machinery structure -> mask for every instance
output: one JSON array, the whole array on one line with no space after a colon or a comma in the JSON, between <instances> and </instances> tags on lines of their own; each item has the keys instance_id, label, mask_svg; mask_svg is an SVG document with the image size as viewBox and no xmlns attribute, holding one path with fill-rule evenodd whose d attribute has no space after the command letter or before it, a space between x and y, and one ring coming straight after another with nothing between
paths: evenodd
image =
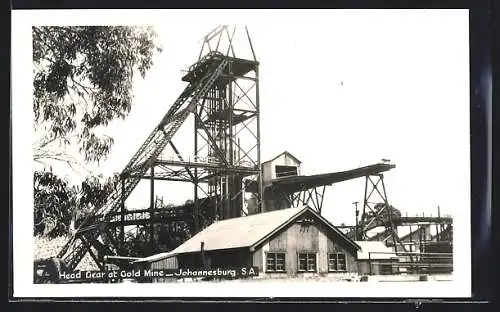
<instances>
[{"instance_id":1,"label":"machinery structure","mask_svg":"<svg viewBox=\"0 0 500 312\"><path fill-rule=\"evenodd\" d=\"M352 179L365 178L366 182L364 201L359 225L349 231L350 237L358 239L369 239L366 234L371 229L382 226L386 230L380 236L381 240L391 238L394 246L398 245L406 252L405 244L399 237L396 230L397 225L416 222L399 216L393 217L386 193L383 173L393 169L395 165L385 162L346 171L307 176L299 174L300 163L288 155L282 155L283 164L275 164L271 161L268 171L266 163L261 163L259 83L259 64L246 26L241 30L239 39L245 38L251 58L240 58L235 52L236 27L220 26L204 37L198 61L191 66L182 79L187 85L120 174L119 183L103 205L94 209L79 225L75 233L56 257L61 262L57 270L74 271L85 255L89 254L99 268L104 270L104 259L115 259L117 265L125 265L132 257L147 256L157 252L171 250L182 242L170 241L163 250L159 250L158 224L163 229L168 228L166 237L182 231L194 234L216 220L238 217L245 215L301 205L309 205L321 213L324 194L326 186ZM194 197L184 205L176 206L164 205L155 195L155 181L167 181L192 184ZM148 209L126 209L125 201L142 179L150 181L150 203ZM191 122L193 131L192 150L186 152L176 145L176 134L180 127ZM127 244L131 237L143 236L142 254L130 254ZM253 203L245 205L245 194L252 194ZM378 202L373 199L378 194Z\"/></svg>"},{"instance_id":2,"label":"machinery structure","mask_svg":"<svg viewBox=\"0 0 500 312\"><path fill-rule=\"evenodd\" d=\"M66 270L74 270L85 254L89 253L98 266L102 268L102 259L107 256L124 254L126 239L126 226L134 226L132 231L146 230L150 245L154 244L154 224L160 222L186 222L194 233L217 218L228 218L240 216L243 204L243 178L254 176L254 180L259 181L260 171L260 149L258 79L258 65L248 32L244 28L254 60L236 58L233 43L236 27L231 34L228 26L219 26L206 36L197 62L191 66L183 78L187 85L165 115L133 156L120 175L119 183L105 203L85 218L73 236L57 256L66 266ZM158 180L193 183L193 202L182 207L156 207L154 184ZM142 179L148 179L151 185L150 208L145 210L127 210L124 202ZM186 155L179 150L174 142L177 131L192 115L194 122L194 154ZM262 198L258 187L254 196ZM246 137L242 144L238 137ZM148 252L154 252L154 246Z\"/></svg>"}]
</instances>

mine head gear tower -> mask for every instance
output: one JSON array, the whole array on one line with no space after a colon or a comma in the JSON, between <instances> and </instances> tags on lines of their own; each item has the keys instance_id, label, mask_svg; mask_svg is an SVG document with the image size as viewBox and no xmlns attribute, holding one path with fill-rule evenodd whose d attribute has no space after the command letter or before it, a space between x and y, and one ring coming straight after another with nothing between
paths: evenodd
<instances>
[{"instance_id":1,"label":"mine head gear tower","mask_svg":"<svg viewBox=\"0 0 500 312\"><path fill-rule=\"evenodd\" d=\"M210 205L214 210L210 214L219 219L238 217L244 215L245 189L244 182L247 178L259 181L261 175L260 142L259 74L257 60L247 28L220 26L205 36L200 53L200 57L206 51L211 55L223 53L225 58L228 62L227 68L205 96L196 114L194 143L195 147L195 157L203 156L208 165L204 168L194 168L194 193L195 203L199 203L199 183L207 183L207 188L201 193L214 202ZM189 81L194 77L195 72L191 70L182 80ZM237 52L246 52L247 59L239 57ZM242 44L235 44L236 40L247 41L246 47ZM257 195L261 204L262 192L258 190ZM238 36L235 36L238 29Z\"/></svg>"},{"instance_id":2,"label":"mine head gear tower","mask_svg":"<svg viewBox=\"0 0 500 312\"><path fill-rule=\"evenodd\" d=\"M57 258L62 259L70 271L75 269L88 252L98 266L103 269L102 259L107 256L120 255L126 256L124 246L130 233L124 228L132 226L134 232L147 233L144 237L154 245L155 235L155 224L170 225L180 221L189 224L194 234L217 219L226 219L244 215L245 180L258 181L258 189L251 191L261 207L262 200L262 188L260 146L259 66L247 28L239 27L219 26L204 37L198 61L192 65L182 79L188 83L185 89L146 139L121 173L119 182L104 204L94 209L80 224L73 236L58 254ZM193 183L193 203L178 207L157 207L154 190L155 183L159 180ZM142 178L150 181L150 207L139 211L126 209L125 201ZM194 152L183 150L174 144L175 135L192 115L194 122ZM243 52L251 57L243 58ZM180 141L185 142L187 138L183 137Z\"/></svg>"}]
</instances>

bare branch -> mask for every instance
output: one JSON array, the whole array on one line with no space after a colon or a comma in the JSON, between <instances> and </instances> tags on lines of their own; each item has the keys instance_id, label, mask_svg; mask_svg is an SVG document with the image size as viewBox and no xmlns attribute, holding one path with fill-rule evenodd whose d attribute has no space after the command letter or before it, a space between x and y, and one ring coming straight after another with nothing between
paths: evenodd
<instances>
[{"instance_id":1,"label":"bare branch","mask_svg":"<svg viewBox=\"0 0 500 312\"><path fill-rule=\"evenodd\" d=\"M72 157L64 153L50 153L45 151L45 153L36 155L34 155L34 161L35 161L44 165L49 165L44 160L48 161L51 160L59 161L64 163L68 165L73 171L74 172L80 174L75 168L76 165L88 173L86 174L92 174L92 171L82 164L78 162Z\"/></svg>"}]
</instances>

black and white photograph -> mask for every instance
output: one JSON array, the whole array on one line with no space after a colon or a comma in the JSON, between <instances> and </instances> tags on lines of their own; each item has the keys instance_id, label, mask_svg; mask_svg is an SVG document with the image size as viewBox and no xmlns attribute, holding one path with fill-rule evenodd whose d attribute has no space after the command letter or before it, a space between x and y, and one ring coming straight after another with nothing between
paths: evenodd
<instances>
[{"instance_id":1,"label":"black and white photograph","mask_svg":"<svg viewBox=\"0 0 500 312\"><path fill-rule=\"evenodd\" d=\"M469 37L468 10L98 10L20 11L12 13L13 241L14 295L38 297L445 297L470 296L471 265L470 226Z\"/></svg>"}]
</instances>

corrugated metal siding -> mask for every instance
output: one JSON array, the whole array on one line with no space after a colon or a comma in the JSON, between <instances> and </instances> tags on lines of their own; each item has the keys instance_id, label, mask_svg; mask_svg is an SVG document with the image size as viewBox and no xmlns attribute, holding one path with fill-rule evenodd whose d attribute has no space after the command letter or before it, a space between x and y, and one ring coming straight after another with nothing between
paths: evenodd
<instances>
[{"instance_id":1,"label":"corrugated metal siding","mask_svg":"<svg viewBox=\"0 0 500 312\"><path fill-rule=\"evenodd\" d=\"M286 228L281 230L268 240L257 246L256 250L251 254L247 248L230 249L207 251L205 255L206 265L213 267L236 266L248 266L252 265L258 267L263 276L279 276L275 273L266 274L266 252L286 252L286 267L288 276L297 274L298 258L297 252L313 252L317 253L317 273L324 274L328 272L328 254L334 252L342 252L346 254L346 258L347 272L358 272L355 248L347 243L344 238L322 222L320 219L311 212L306 212L299 220L306 218L315 220L315 223L308 225L296 222L291 224ZM173 256L151 263L151 269L197 268L201 267L201 259L199 251L194 253L180 254ZM165 279L156 279L159 281L165 281Z\"/></svg>"},{"instance_id":2,"label":"corrugated metal siding","mask_svg":"<svg viewBox=\"0 0 500 312\"><path fill-rule=\"evenodd\" d=\"M262 169L263 185L265 186L270 184L272 179L273 174L272 167L272 163L270 162L262 165Z\"/></svg>"},{"instance_id":3,"label":"corrugated metal siding","mask_svg":"<svg viewBox=\"0 0 500 312\"><path fill-rule=\"evenodd\" d=\"M356 257L352 254L346 251L346 255L347 271L350 272L357 272L357 262Z\"/></svg>"},{"instance_id":4,"label":"corrugated metal siding","mask_svg":"<svg viewBox=\"0 0 500 312\"><path fill-rule=\"evenodd\" d=\"M263 260L264 262L263 252L262 248L258 248L253 254L253 266L257 266L259 268L259 272L262 273L263 271Z\"/></svg>"},{"instance_id":5,"label":"corrugated metal siding","mask_svg":"<svg viewBox=\"0 0 500 312\"><path fill-rule=\"evenodd\" d=\"M287 249L287 232L283 231L272 238L269 242L270 250L273 251L286 251Z\"/></svg>"},{"instance_id":6,"label":"corrugated metal siding","mask_svg":"<svg viewBox=\"0 0 500 312\"><path fill-rule=\"evenodd\" d=\"M319 248L318 255L318 272L320 273L324 273L328 272L328 249L329 245L333 245L333 242L329 239L328 238L326 232L322 229L318 231L318 244Z\"/></svg>"},{"instance_id":7,"label":"corrugated metal siding","mask_svg":"<svg viewBox=\"0 0 500 312\"><path fill-rule=\"evenodd\" d=\"M346 256L346 266L347 272L357 272L358 269L356 256L358 252L351 247L346 246L345 242L337 235L334 233L330 232L330 236L327 241L328 246L327 249L327 253L344 253Z\"/></svg>"},{"instance_id":8,"label":"corrugated metal siding","mask_svg":"<svg viewBox=\"0 0 500 312\"><path fill-rule=\"evenodd\" d=\"M177 269L178 267L178 262L177 257L174 256L174 257L164 259L154 262L151 263L151 268L154 269Z\"/></svg>"},{"instance_id":9,"label":"corrugated metal siding","mask_svg":"<svg viewBox=\"0 0 500 312\"><path fill-rule=\"evenodd\" d=\"M157 261L151 262L150 267L152 270L173 269L178 269L178 260L176 256L174 256L169 258L163 259ZM177 278L153 278L152 281L154 283L158 283L175 282Z\"/></svg>"},{"instance_id":10,"label":"corrugated metal siding","mask_svg":"<svg viewBox=\"0 0 500 312\"><path fill-rule=\"evenodd\" d=\"M292 166L297 167L297 174L300 175L300 163L299 163L292 157L286 154L282 154L277 158L270 162L264 163L263 168L263 172L264 186L269 181L276 178L276 166Z\"/></svg>"}]
</instances>

